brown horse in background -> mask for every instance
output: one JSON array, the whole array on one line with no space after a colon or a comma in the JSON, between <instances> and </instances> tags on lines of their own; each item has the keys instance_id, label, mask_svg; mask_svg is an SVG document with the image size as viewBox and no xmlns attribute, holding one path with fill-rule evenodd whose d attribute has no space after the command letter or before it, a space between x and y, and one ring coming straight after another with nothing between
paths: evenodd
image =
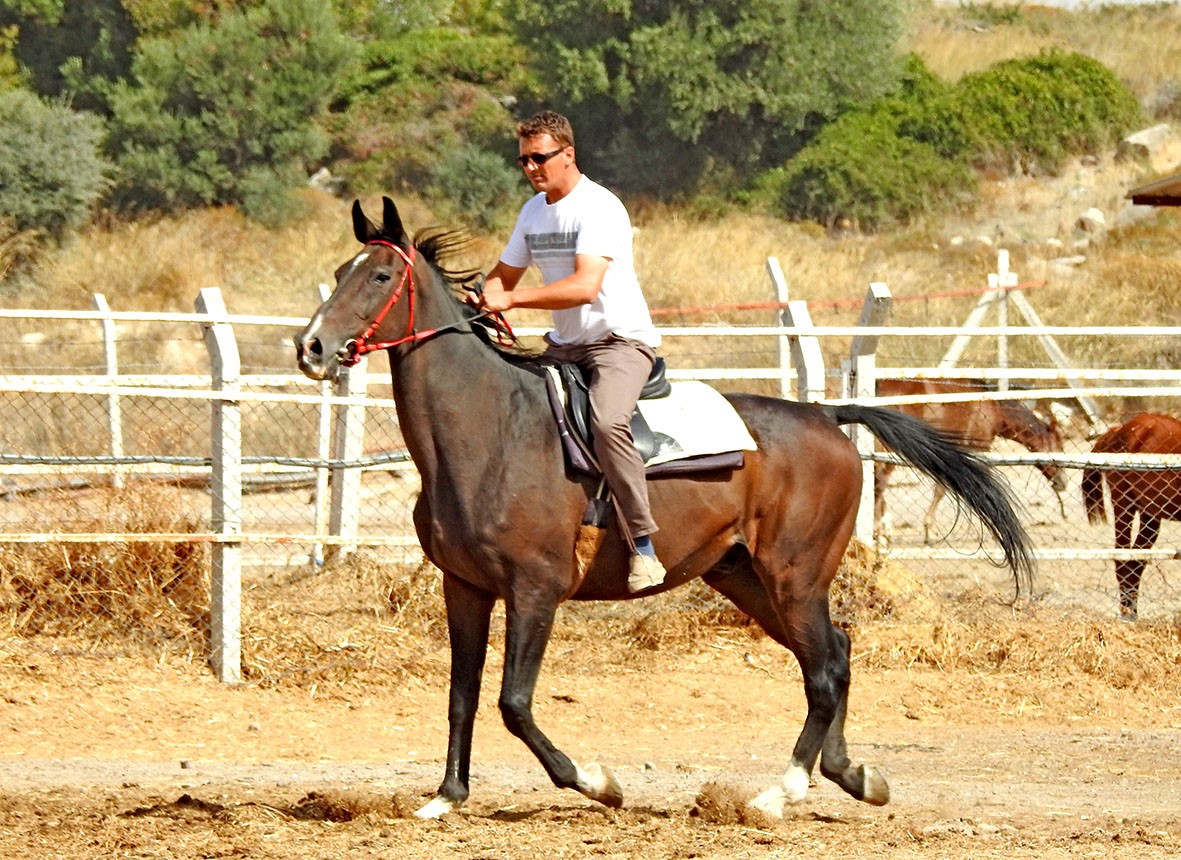
<instances>
[{"instance_id":1,"label":"brown horse in background","mask_svg":"<svg viewBox=\"0 0 1181 860\"><path fill-rule=\"evenodd\" d=\"M1110 494L1114 521L1116 549L1151 549L1158 538L1161 520L1181 520L1181 469L1140 471L1129 468L1102 470L1092 466L1084 470L1082 478L1083 498L1089 521L1094 523L1106 520L1102 485L1105 477ZM1146 412L1110 430L1097 439L1092 449L1093 453L1181 454L1181 421L1168 415ZM1128 621L1136 619L1139 587L1147 559L1114 561L1121 617ZM1140 527L1133 532L1137 511Z\"/></svg>"},{"instance_id":2,"label":"brown horse in background","mask_svg":"<svg viewBox=\"0 0 1181 860\"><path fill-rule=\"evenodd\" d=\"M1064 448L1056 420L1050 414L1046 421L1019 401L980 400L976 401L904 404L892 407L918 418L946 433L971 450L988 451L996 437L1013 440L1034 453L1061 452ZM943 379L880 379L877 383L877 396L901 396L976 392L988 390L980 385ZM875 525L880 531L886 512L885 491L895 466L891 463L878 463L875 467ZM1053 462L1036 465L1050 483L1058 497L1061 515L1065 518L1064 500L1065 474ZM937 485L924 519L924 542L930 543L936 509L946 492Z\"/></svg>"}]
</instances>

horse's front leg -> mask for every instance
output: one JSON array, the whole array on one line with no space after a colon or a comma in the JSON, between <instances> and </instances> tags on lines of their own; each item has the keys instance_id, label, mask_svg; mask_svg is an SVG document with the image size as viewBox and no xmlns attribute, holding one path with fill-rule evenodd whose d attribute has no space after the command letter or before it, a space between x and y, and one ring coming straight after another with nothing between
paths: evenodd
<instances>
[{"instance_id":1,"label":"horse's front leg","mask_svg":"<svg viewBox=\"0 0 1181 860\"><path fill-rule=\"evenodd\" d=\"M437 818L461 806L469 795L470 762L473 732L489 635L490 619L495 597L450 574L445 574L443 583L450 642L451 664L449 703L449 740L445 777L435 797L414 814L421 818Z\"/></svg>"},{"instance_id":2,"label":"horse's front leg","mask_svg":"<svg viewBox=\"0 0 1181 860\"><path fill-rule=\"evenodd\" d=\"M580 767L554 746L536 724L532 710L534 692L561 595L555 592L552 596L531 595L518 599L510 599L506 606L506 647L504 672L499 706L505 726L515 736L521 739L536 756L555 785L561 788L575 789L590 799L610 807L622 806L622 790L610 771L596 764Z\"/></svg>"}]
</instances>

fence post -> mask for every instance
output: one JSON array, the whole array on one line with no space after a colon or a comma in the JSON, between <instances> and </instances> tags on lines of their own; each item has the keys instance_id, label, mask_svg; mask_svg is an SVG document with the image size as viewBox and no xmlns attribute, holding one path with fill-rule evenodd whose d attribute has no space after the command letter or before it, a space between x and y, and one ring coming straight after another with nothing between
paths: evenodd
<instances>
[{"instance_id":1,"label":"fence post","mask_svg":"<svg viewBox=\"0 0 1181 860\"><path fill-rule=\"evenodd\" d=\"M791 355L797 378L797 399L802 402L816 402L824 399L826 395L825 384L825 367L818 337L806 335L792 335L788 337L790 343ZM797 300L788 302L785 312L785 325L796 328L809 329L813 326L805 301Z\"/></svg>"},{"instance_id":2,"label":"fence post","mask_svg":"<svg viewBox=\"0 0 1181 860\"><path fill-rule=\"evenodd\" d=\"M314 534L318 536L329 534L330 490L330 475L329 466L316 467L313 495L314 509ZM324 380L319 383L319 389L322 399L318 411L317 457L320 461L328 461L331 456L332 407L330 400L332 393L332 382ZM310 559L313 565L322 565L326 557L326 551L323 543L317 542L313 546ZM330 294L330 287L322 282L318 288L318 298L321 303L325 302Z\"/></svg>"},{"instance_id":3,"label":"fence post","mask_svg":"<svg viewBox=\"0 0 1181 860\"><path fill-rule=\"evenodd\" d=\"M996 283L998 290L998 325L1002 328L1009 326L1009 300L1010 292L1018 283L1017 275L1009 270L1009 252L1005 249L998 249ZM1009 391L1009 342L1008 335L1002 331L998 336L997 349L998 367L1001 371L998 380L997 391Z\"/></svg>"},{"instance_id":4,"label":"fence post","mask_svg":"<svg viewBox=\"0 0 1181 860\"><path fill-rule=\"evenodd\" d=\"M766 262L767 271L771 279L777 305L776 324L783 326L790 326L787 307L789 296L787 282L777 257L769 256ZM792 344L789 336L780 336L778 346L781 398L786 399L791 397Z\"/></svg>"},{"instance_id":5,"label":"fence post","mask_svg":"<svg viewBox=\"0 0 1181 860\"><path fill-rule=\"evenodd\" d=\"M864 426L849 424L850 437L862 458L863 479L854 535L858 540L867 545L873 544L874 513L875 463L871 458L875 445L875 438ZM876 394L876 352L880 338L875 333L855 336L850 347L848 395L853 398L873 398ZM858 322L860 327L879 327L887 324L892 308L892 296L886 283L872 282L869 287Z\"/></svg>"},{"instance_id":6,"label":"fence post","mask_svg":"<svg viewBox=\"0 0 1181 860\"><path fill-rule=\"evenodd\" d=\"M338 463L331 468L330 533L341 538L355 538L359 533L361 491L363 474L360 468L346 465L360 459L364 452L365 424L365 406L346 404L335 406L332 439L332 459ZM364 398L367 388L367 359L363 358L351 368L342 368L334 386L334 393L341 397ZM328 548L327 557L336 560L343 559L356 550L356 543L344 542Z\"/></svg>"},{"instance_id":7,"label":"fence post","mask_svg":"<svg viewBox=\"0 0 1181 860\"><path fill-rule=\"evenodd\" d=\"M111 456L120 459L124 454L120 397L116 394L109 394L107 398L107 414ZM105 372L111 385L116 385L118 373L117 348L117 333L114 319L105 318L101 321L103 337ZM124 476L121 464L115 464L112 469L111 484L114 489L121 489L124 485ZM94 308L101 313L109 314L111 309L104 294L98 293L92 296Z\"/></svg>"},{"instance_id":8,"label":"fence post","mask_svg":"<svg viewBox=\"0 0 1181 860\"><path fill-rule=\"evenodd\" d=\"M240 356L223 299L218 288L201 289L196 304L196 312L208 315L213 320L204 324L204 340L211 359L211 388L224 394L223 398L212 401L212 447L211 480L212 530L216 537L212 548L210 626L211 664L219 680L226 683L241 682L241 642L240 635L241 601L242 455L242 429L240 405L233 397L240 389Z\"/></svg>"}]
</instances>

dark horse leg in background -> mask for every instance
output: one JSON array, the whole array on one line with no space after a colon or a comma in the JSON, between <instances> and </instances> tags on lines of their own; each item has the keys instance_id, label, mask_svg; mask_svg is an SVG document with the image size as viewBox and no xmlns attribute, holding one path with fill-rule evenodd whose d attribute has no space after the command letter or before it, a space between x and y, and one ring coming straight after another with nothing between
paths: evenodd
<instances>
[{"instance_id":1,"label":"dark horse leg in background","mask_svg":"<svg viewBox=\"0 0 1181 860\"><path fill-rule=\"evenodd\" d=\"M448 717L450 726L446 768L443 782L436 797L416 813L421 817L433 818L458 806L468 797L469 791L471 745L490 628L490 620L496 597L480 590L458 578L445 574L443 578L444 597L448 622L451 662Z\"/></svg>"}]
</instances>

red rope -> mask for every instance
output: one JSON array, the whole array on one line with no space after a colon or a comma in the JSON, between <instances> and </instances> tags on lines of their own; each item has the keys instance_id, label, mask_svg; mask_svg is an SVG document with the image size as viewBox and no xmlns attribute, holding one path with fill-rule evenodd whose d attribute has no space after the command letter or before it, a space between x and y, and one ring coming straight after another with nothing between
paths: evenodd
<instances>
[{"instance_id":1,"label":"red rope","mask_svg":"<svg viewBox=\"0 0 1181 860\"><path fill-rule=\"evenodd\" d=\"M664 308L654 308L649 311L653 316L747 310L780 310L787 307L787 303L768 301L692 307ZM894 301L913 301L948 298L954 298L979 295L995 288L982 288L932 293L893 296ZM809 308L823 307L832 308L851 306L862 306L863 300L858 299L835 300L808 302ZM1046 281L1032 281L1018 284L1007 289L1014 290L1025 290L1046 286Z\"/></svg>"}]
</instances>

